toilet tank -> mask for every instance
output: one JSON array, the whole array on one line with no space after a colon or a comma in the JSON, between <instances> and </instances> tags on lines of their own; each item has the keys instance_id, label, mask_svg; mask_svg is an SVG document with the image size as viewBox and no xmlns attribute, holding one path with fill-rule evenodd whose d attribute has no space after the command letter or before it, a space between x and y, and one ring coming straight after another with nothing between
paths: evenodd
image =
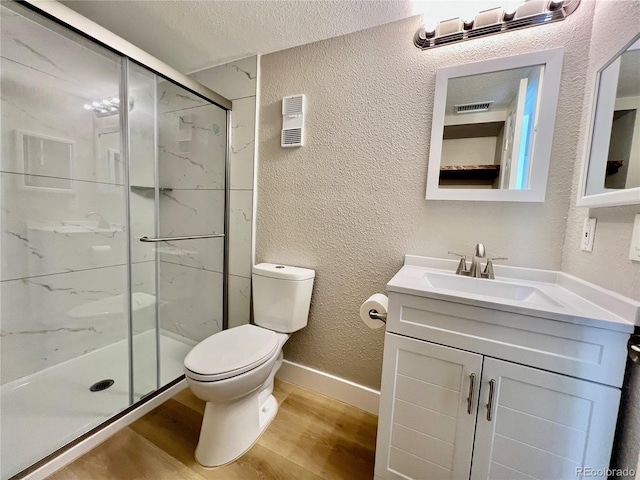
<instances>
[{"instance_id":1,"label":"toilet tank","mask_svg":"<svg viewBox=\"0 0 640 480\"><path fill-rule=\"evenodd\" d=\"M268 329L284 333L291 333L304 328L307 324L312 290L315 274L314 270L296 267L266 263L261 263L253 267L252 279L254 320L255 324Z\"/></svg>"}]
</instances>

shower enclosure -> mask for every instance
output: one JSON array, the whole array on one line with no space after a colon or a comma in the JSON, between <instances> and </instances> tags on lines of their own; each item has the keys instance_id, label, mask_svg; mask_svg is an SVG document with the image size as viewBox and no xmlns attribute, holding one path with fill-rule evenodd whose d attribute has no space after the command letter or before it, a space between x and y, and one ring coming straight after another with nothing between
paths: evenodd
<instances>
[{"instance_id":1,"label":"shower enclosure","mask_svg":"<svg viewBox=\"0 0 640 480\"><path fill-rule=\"evenodd\" d=\"M226 257L228 105L220 106L219 96L179 85L127 57L19 4L3 2L1 12L1 167L0 378L1 478L6 480L180 377L184 356L196 342L226 327Z\"/></svg>"}]
</instances>

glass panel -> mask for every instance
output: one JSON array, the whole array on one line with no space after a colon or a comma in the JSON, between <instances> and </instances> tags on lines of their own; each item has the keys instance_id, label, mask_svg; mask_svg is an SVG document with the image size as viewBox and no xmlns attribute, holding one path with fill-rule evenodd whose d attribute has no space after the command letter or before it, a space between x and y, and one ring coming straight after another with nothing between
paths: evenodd
<instances>
[{"instance_id":1,"label":"glass panel","mask_svg":"<svg viewBox=\"0 0 640 480\"><path fill-rule=\"evenodd\" d=\"M60 28L13 3L11 9L0 7L2 32L1 47L1 208L0 337L1 365L1 478L6 479L102 422L129 405L128 319L126 281L127 267L124 168L120 155L120 57ZM106 390L90 391L90 386L103 380L115 381Z\"/></svg>"},{"instance_id":2,"label":"glass panel","mask_svg":"<svg viewBox=\"0 0 640 480\"><path fill-rule=\"evenodd\" d=\"M448 80L439 183L440 188L502 189L524 190L529 189L534 153L535 138L545 66L535 65L527 67L454 78Z\"/></svg>"},{"instance_id":3,"label":"glass panel","mask_svg":"<svg viewBox=\"0 0 640 480\"><path fill-rule=\"evenodd\" d=\"M160 190L159 209L160 236L180 236L224 233L226 142L226 112L170 82L161 79L158 84L158 162ZM160 309L161 340L160 361L163 384L181 375L184 356L194 344L223 329L223 295L224 237L194 240L171 241L158 243L160 295L162 302Z\"/></svg>"},{"instance_id":4,"label":"glass panel","mask_svg":"<svg viewBox=\"0 0 640 480\"><path fill-rule=\"evenodd\" d=\"M132 261L131 269L133 352L133 392L134 402L158 388L156 282L156 255L154 244L139 242L142 236L156 237L156 96L155 92L156 82L155 74L129 61L128 76L129 106L129 146L130 214Z\"/></svg>"}]
</instances>

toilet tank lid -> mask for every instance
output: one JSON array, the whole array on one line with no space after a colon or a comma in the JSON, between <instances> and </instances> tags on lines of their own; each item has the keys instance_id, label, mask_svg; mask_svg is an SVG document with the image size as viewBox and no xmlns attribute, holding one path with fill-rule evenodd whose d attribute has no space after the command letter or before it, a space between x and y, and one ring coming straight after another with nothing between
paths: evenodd
<instances>
[{"instance_id":1,"label":"toilet tank lid","mask_svg":"<svg viewBox=\"0 0 640 480\"><path fill-rule=\"evenodd\" d=\"M315 278L315 271L311 269L268 263L261 263L253 266L253 274L261 276L282 279L296 281L300 281Z\"/></svg>"}]
</instances>

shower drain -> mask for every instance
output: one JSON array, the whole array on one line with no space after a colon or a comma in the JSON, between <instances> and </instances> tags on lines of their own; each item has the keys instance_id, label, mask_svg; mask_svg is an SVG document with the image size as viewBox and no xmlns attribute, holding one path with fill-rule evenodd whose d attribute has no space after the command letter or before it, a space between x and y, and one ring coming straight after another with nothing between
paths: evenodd
<instances>
[{"instance_id":1,"label":"shower drain","mask_svg":"<svg viewBox=\"0 0 640 480\"><path fill-rule=\"evenodd\" d=\"M101 391L106 389L110 387L114 384L114 380L110 379L106 379L95 383L90 387L90 391L95 392Z\"/></svg>"}]
</instances>

